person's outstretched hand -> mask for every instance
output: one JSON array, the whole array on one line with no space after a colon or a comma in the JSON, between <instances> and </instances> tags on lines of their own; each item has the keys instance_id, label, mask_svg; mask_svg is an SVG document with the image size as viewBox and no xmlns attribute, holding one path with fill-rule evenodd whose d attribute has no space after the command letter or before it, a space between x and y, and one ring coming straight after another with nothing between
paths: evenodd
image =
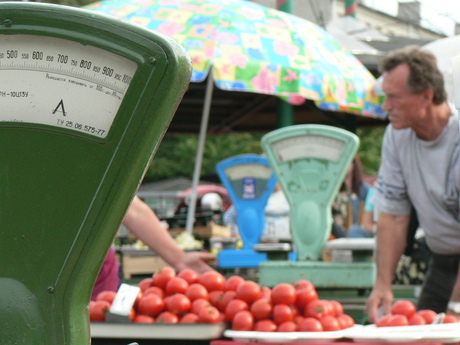
<instances>
[{"instance_id":1,"label":"person's outstretched hand","mask_svg":"<svg viewBox=\"0 0 460 345\"><path fill-rule=\"evenodd\" d=\"M216 259L216 255L212 254L208 252L201 252L195 251L193 252L186 252L181 261L175 264L175 268L179 271L186 269L190 269L194 271L199 274L201 274L207 271L214 270L208 263Z\"/></svg>"},{"instance_id":2,"label":"person's outstretched hand","mask_svg":"<svg viewBox=\"0 0 460 345\"><path fill-rule=\"evenodd\" d=\"M387 288L382 287L375 285L366 303L369 320L372 323L376 323L382 315L390 314L393 301L393 293L391 287Z\"/></svg>"}]
</instances>

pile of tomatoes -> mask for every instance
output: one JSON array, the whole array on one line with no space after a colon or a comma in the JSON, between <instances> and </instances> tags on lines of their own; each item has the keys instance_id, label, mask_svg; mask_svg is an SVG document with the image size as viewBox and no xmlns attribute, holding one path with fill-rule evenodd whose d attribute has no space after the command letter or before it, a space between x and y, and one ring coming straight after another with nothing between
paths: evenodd
<instances>
[{"instance_id":1,"label":"pile of tomatoes","mask_svg":"<svg viewBox=\"0 0 460 345\"><path fill-rule=\"evenodd\" d=\"M415 306L410 300L398 300L391 306L391 313L380 318L375 326L380 327L408 326L413 325L424 325L433 323L437 315L437 313L432 310L425 309L417 311ZM454 315L445 315L441 323L453 323L459 321Z\"/></svg>"},{"instance_id":2,"label":"pile of tomatoes","mask_svg":"<svg viewBox=\"0 0 460 345\"><path fill-rule=\"evenodd\" d=\"M132 309L130 317L133 322L146 323L212 323L229 322L233 330L248 331L263 331L267 332L278 331L286 332L303 331L336 331L354 326L354 319L345 313L341 302L320 299L314 285L306 280L301 280L293 284L281 283L272 288L262 287L257 283L236 275L226 278L218 271L210 271L199 275L191 270L176 271L168 266L141 281L138 285L141 290ZM115 292L104 291L98 295L96 300L90 303L90 321L105 321L105 315L115 297Z\"/></svg>"}]
</instances>

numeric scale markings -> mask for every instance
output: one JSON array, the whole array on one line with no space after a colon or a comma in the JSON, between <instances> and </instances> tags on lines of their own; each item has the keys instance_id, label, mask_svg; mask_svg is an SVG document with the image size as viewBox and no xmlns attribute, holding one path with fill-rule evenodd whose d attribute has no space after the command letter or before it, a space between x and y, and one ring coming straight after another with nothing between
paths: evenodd
<instances>
[{"instance_id":1,"label":"numeric scale markings","mask_svg":"<svg viewBox=\"0 0 460 345\"><path fill-rule=\"evenodd\" d=\"M22 60L23 64L16 64L14 59L6 60L6 62L12 62L8 64L4 61L0 59L0 70L19 70L39 72L55 73L63 76L70 77L78 79L83 80L90 83L99 84L109 89L117 92L123 94L126 92L129 83L123 88L118 87L116 82L107 80L107 77L101 78L94 72L93 76L89 76L84 70L83 72L77 71L72 67L71 71L63 68L63 65L59 65L59 68L52 66L50 62L47 66L43 65L40 65L38 61L34 64L30 63L26 60Z\"/></svg>"},{"instance_id":2,"label":"numeric scale markings","mask_svg":"<svg viewBox=\"0 0 460 345\"><path fill-rule=\"evenodd\" d=\"M138 67L136 62L106 49L62 38L26 35L0 35L0 74L0 97L3 111L0 115L0 122L27 122L47 125L69 129L94 135L101 138L106 137Z\"/></svg>"}]
</instances>

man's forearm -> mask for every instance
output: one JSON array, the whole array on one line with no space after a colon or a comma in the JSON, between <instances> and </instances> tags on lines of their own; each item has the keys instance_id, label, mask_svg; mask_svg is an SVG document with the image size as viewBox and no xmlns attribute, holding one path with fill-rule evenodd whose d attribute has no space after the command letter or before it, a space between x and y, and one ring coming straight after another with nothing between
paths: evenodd
<instances>
[{"instance_id":1,"label":"man's forearm","mask_svg":"<svg viewBox=\"0 0 460 345\"><path fill-rule=\"evenodd\" d=\"M397 265L404 251L407 241L407 229L409 222L409 216L398 216L387 214L382 212L379 218L377 234L376 260L377 268L377 283L382 285L391 286L393 280Z\"/></svg>"}]
</instances>

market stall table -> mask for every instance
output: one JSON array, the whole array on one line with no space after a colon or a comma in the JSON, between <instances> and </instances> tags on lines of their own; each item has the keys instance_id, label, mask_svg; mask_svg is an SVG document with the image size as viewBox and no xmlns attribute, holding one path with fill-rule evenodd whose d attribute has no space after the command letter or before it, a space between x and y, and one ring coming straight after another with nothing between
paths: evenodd
<instances>
[{"instance_id":1,"label":"market stall table","mask_svg":"<svg viewBox=\"0 0 460 345\"><path fill-rule=\"evenodd\" d=\"M177 344L200 345L209 345L211 340L222 338L224 330L229 326L225 323L209 324L198 323L192 324L152 324L130 323L121 323L91 322L91 331L92 345L114 345L121 344L126 345L136 341L141 345L158 344L173 345Z\"/></svg>"},{"instance_id":2,"label":"market stall table","mask_svg":"<svg viewBox=\"0 0 460 345\"><path fill-rule=\"evenodd\" d=\"M220 340L215 340L211 341L210 345L280 345L286 343L258 342L242 342L238 341L226 340L218 339ZM296 342L295 345L311 345L316 343L326 345L326 344L339 345L355 345L358 343L351 341L341 342L331 341L327 342L317 341L310 341L308 342ZM391 344L395 345L397 344L400 345L421 345L427 343L409 343L397 342ZM367 343L359 343L362 345L382 345L388 343L376 343L371 342ZM434 345L441 345L444 343L436 342L430 344Z\"/></svg>"},{"instance_id":3,"label":"market stall table","mask_svg":"<svg viewBox=\"0 0 460 345\"><path fill-rule=\"evenodd\" d=\"M229 345L250 344L254 343L259 345L268 343L275 344L331 343L348 343L350 342L364 344L406 344L427 343L452 344L460 342L460 323L443 323L439 324L433 321L434 324L405 326L378 327L374 324L364 325L357 324L352 327L336 331L312 332L267 332L226 330L223 335L233 340L232 344L225 343L213 342L212 345Z\"/></svg>"}]
</instances>

